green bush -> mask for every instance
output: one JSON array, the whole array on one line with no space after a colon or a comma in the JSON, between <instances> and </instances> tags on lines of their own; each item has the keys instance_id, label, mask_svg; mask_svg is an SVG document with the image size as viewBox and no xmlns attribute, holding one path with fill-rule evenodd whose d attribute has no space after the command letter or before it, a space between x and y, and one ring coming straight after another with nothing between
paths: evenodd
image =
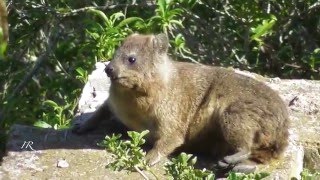
<instances>
[{"instance_id":1,"label":"green bush","mask_svg":"<svg viewBox=\"0 0 320 180\"><path fill-rule=\"evenodd\" d=\"M126 170L133 171L137 169L138 168L143 170L147 168L146 162L143 157L147 154L141 149L141 147L145 142L144 136L150 131L145 131L139 133L132 131L128 131L128 135L131 139L125 141L121 140L121 134L116 134L118 135L112 134L111 138L108 134L105 138L99 145L106 148L106 150L113 154L113 156L115 160L106 166L114 170Z\"/></svg>"}]
</instances>

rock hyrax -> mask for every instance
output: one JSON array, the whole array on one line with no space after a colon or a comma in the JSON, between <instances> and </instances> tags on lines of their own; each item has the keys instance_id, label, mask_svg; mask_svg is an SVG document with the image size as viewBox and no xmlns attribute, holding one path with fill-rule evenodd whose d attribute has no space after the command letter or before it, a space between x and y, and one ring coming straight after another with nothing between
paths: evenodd
<instances>
[{"instance_id":1,"label":"rock hyrax","mask_svg":"<svg viewBox=\"0 0 320 180\"><path fill-rule=\"evenodd\" d=\"M222 157L218 162L219 167L232 169L236 171L248 172L255 169L254 163L263 163L282 154L288 142L288 127L289 121L286 106L276 92L261 82L221 67L214 67L190 63L172 61L167 53L168 45L168 38L165 34L153 35L147 35L133 34L127 38L116 52L113 59L107 66L105 71L111 80L110 95L103 105L88 120L81 124L76 124L73 130L78 133L82 133L96 126L101 119L114 115L131 130L140 131L147 129L150 131L148 141L153 142L153 148L147 153L147 160L150 165L157 163L161 157L167 156L178 148L184 148L201 153L209 153L216 157Z\"/></svg>"}]
</instances>

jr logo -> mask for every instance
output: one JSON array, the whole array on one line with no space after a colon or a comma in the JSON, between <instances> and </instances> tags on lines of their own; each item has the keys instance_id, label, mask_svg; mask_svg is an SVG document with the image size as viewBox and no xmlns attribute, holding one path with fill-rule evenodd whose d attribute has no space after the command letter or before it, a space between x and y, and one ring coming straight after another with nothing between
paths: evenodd
<instances>
[{"instance_id":1,"label":"jr logo","mask_svg":"<svg viewBox=\"0 0 320 180\"><path fill-rule=\"evenodd\" d=\"M32 151L36 151L32 148L33 142L31 141L24 141L23 146L22 144L21 149L28 149L28 148L32 150Z\"/></svg>"}]
</instances>

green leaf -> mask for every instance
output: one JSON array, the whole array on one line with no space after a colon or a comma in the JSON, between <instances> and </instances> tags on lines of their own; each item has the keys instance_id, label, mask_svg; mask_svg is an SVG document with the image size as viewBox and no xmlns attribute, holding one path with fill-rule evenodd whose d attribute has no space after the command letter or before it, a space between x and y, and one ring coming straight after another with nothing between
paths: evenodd
<instances>
[{"instance_id":1,"label":"green leaf","mask_svg":"<svg viewBox=\"0 0 320 180\"><path fill-rule=\"evenodd\" d=\"M165 168L166 174L171 176L174 179L198 179L213 180L215 176L214 175L212 171L209 171L205 169L199 170L201 169L196 169L195 170L194 165L196 162L196 157L192 158L191 159L192 155L191 154L187 154L183 152L175 158L172 158L171 161L165 164Z\"/></svg>"},{"instance_id":2,"label":"green leaf","mask_svg":"<svg viewBox=\"0 0 320 180\"><path fill-rule=\"evenodd\" d=\"M262 173L255 173L255 179L259 179L259 180L264 178L270 175L271 174L264 172L260 172Z\"/></svg>"},{"instance_id":3,"label":"green leaf","mask_svg":"<svg viewBox=\"0 0 320 180\"><path fill-rule=\"evenodd\" d=\"M254 173L246 174L242 173L230 172L228 176L228 180L260 180L270 175L269 174L269 173L262 172L258 173Z\"/></svg>"},{"instance_id":4,"label":"green leaf","mask_svg":"<svg viewBox=\"0 0 320 180\"><path fill-rule=\"evenodd\" d=\"M146 131L142 131L139 136L140 140L141 139L145 136L151 131L148 130L144 130Z\"/></svg>"},{"instance_id":5,"label":"green leaf","mask_svg":"<svg viewBox=\"0 0 320 180\"><path fill-rule=\"evenodd\" d=\"M7 42L3 41L3 30L0 26L0 60L4 59L5 55L5 53L7 46Z\"/></svg>"},{"instance_id":6,"label":"green leaf","mask_svg":"<svg viewBox=\"0 0 320 180\"><path fill-rule=\"evenodd\" d=\"M121 17L125 17L125 16L122 12L118 12L116 13L115 13L110 16L110 21L111 19L112 24L110 24L110 27L114 26L116 20L117 20Z\"/></svg>"},{"instance_id":7,"label":"green leaf","mask_svg":"<svg viewBox=\"0 0 320 180\"><path fill-rule=\"evenodd\" d=\"M166 9L166 0L158 0L158 4L157 2L158 8L162 14L164 14Z\"/></svg>"},{"instance_id":8,"label":"green leaf","mask_svg":"<svg viewBox=\"0 0 320 180\"><path fill-rule=\"evenodd\" d=\"M89 9L88 12L92 13L100 17L101 18L106 22L109 20L107 16L106 17L105 13L99 10L93 9Z\"/></svg>"},{"instance_id":9,"label":"green leaf","mask_svg":"<svg viewBox=\"0 0 320 180\"><path fill-rule=\"evenodd\" d=\"M195 157L190 160L190 165L195 165L197 161L197 157Z\"/></svg>"},{"instance_id":10,"label":"green leaf","mask_svg":"<svg viewBox=\"0 0 320 180\"><path fill-rule=\"evenodd\" d=\"M37 121L34 123L34 126L44 128L52 128L52 126L44 121L39 121L41 120Z\"/></svg>"},{"instance_id":11,"label":"green leaf","mask_svg":"<svg viewBox=\"0 0 320 180\"><path fill-rule=\"evenodd\" d=\"M43 104L51 107L59 107L59 105L55 102L51 100L47 100L43 102Z\"/></svg>"},{"instance_id":12,"label":"green leaf","mask_svg":"<svg viewBox=\"0 0 320 180\"><path fill-rule=\"evenodd\" d=\"M230 180L237 180L237 176L235 172L230 172L227 179Z\"/></svg>"},{"instance_id":13,"label":"green leaf","mask_svg":"<svg viewBox=\"0 0 320 180\"><path fill-rule=\"evenodd\" d=\"M7 49L7 43L5 42L1 42L0 45L0 60L3 59L5 59L5 53Z\"/></svg>"},{"instance_id":14,"label":"green leaf","mask_svg":"<svg viewBox=\"0 0 320 180\"><path fill-rule=\"evenodd\" d=\"M144 130L146 131L143 131L140 133L133 131L129 131L127 132L129 137L132 139L133 143L134 146L138 146L143 144L146 142L143 139L144 136L150 132L148 130Z\"/></svg>"},{"instance_id":15,"label":"green leaf","mask_svg":"<svg viewBox=\"0 0 320 180\"><path fill-rule=\"evenodd\" d=\"M85 76L85 72L86 74L85 70L81 67L78 67L76 70L77 73L82 76Z\"/></svg>"},{"instance_id":16,"label":"green leaf","mask_svg":"<svg viewBox=\"0 0 320 180\"><path fill-rule=\"evenodd\" d=\"M272 15L271 18L271 20L264 20L263 19L262 24L258 25L256 28L252 28L252 31L253 35L251 36L251 40L254 40L259 41L261 36L265 36L266 34L270 33L270 31L274 25L276 23L277 19L276 17Z\"/></svg>"},{"instance_id":17,"label":"green leaf","mask_svg":"<svg viewBox=\"0 0 320 180\"><path fill-rule=\"evenodd\" d=\"M93 32L91 32L87 31L87 32L92 38L96 40L97 39L100 37L99 33Z\"/></svg>"},{"instance_id":18,"label":"green leaf","mask_svg":"<svg viewBox=\"0 0 320 180\"><path fill-rule=\"evenodd\" d=\"M141 18L137 17L130 17L128 18L127 18L120 22L120 23L115 27L120 28L133 22L140 21L140 22L144 22L145 21Z\"/></svg>"},{"instance_id":19,"label":"green leaf","mask_svg":"<svg viewBox=\"0 0 320 180\"><path fill-rule=\"evenodd\" d=\"M104 141L98 145L106 147L107 151L113 153L115 160L115 161L109 164L108 167L112 168L114 170L120 170L124 169L128 170L133 171L135 170L135 166L140 168L142 169L146 169L146 163L144 157L146 153L143 151L139 145L139 142L146 142L143 138L139 140L139 137L144 137L140 133L132 131L129 131L128 134L131 139L132 140L127 140L125 141L120 139L121 135L121 134L116 135L114 134L110 137L111 136L106 136Z\"/></svg>"},{"instance_id":20,"label":"green leaf","mask_svg":"<svg viewBox=\"0 0 320 180\"><path fill-rule=\"evenodd\" d=\"M175 24L181 27L183 27L182 21L180 20L170 20L170 21L171 24Z\"/></svg>"}]
</instances>

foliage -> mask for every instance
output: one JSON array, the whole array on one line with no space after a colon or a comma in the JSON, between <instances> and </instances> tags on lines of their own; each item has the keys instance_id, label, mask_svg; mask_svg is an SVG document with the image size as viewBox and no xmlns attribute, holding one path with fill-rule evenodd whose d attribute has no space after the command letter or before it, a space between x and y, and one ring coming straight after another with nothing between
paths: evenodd
<instances>
[{"instance_id":1,"label":"foliage","mask_svg":"<svg viewBox=\"0 0 320 180\"><path fill-rule=\"evenodd\" d=\"M121 136L121 134L115 135L114 133L111 137L106 135L105 139L99 145L106 148L107 150L113 154L115 160L107 165L107 167L109 167L113 169L114 170L124 170L135 171L136 169L137 168L142 169L146 169L146 162L144 159L144 157L146 153L141 149L141 145L145 144L145 140L143 137L150 131L145 131L139 133L132 131L128 131L128 135L131 139L126 141L120 140Z\"/></svg>"},{"instance_id":2,"label":"foliage","mask_svg":"<svg viewBox=\"0 0 320 180\"><path fill-rule=\"evenodd\" d=\"M7 46L7 42L6 42L1 39L4 39L4 35L3 30L0 26L0 61L4 59L5 57L5 53Z\"/></svg>"},{"instance_id":3,"label":"foliage","mask_svg":"<svg viewBox=\"0 0 320 180\"><path fill-rule=\"evenodd\" d=\"M301 180L312 180L319 179L320 177L320 172L315 172L313 173L306 169L304 169L301 173Z\"/></svg>"},{"instance_id":4,"label":"foliage","mask_svg":"<svg viewBox=\"0 0 320 180\"><path fill-rule=\"evenodd\" d=\"M73 103L62 106L60 106L56 103L55 102L50 100L47 100L42 104L48 108L49 108L48 113L44 113L42 117L44 119L36 121L34 124L35 126L45 128L52 128L57 129L68 128L68 124L69 124L73 116L73 109L75 109L75 106L71 107L70 106L74 105L77 103Z\"/></svg>"},{"instance_id":5,"label":"foliage","mask_svg":"<svg viewBox=\"0 0 320 180\"><path fill-rule=\"evenodd\" d=\"M268 176L270 175L267 173L254 173L246 174L240 173L230 172L228 176L228 180L260 180Z\"/></svg>"},{"instance_id":6,"label":"foliage","mask_svg":"<svg viewBox=\"0 0 320 180\"><path fill-rule=\"evenodd\" d=\"M236 67L253 71L271 76L277 76L283 78L302 78L319 79L319 58L313 58L311 54L315 52L319 47L319 42L320 34L319 30L320 24L319 5L317 0L295 1L291 0L287 1L247 1L243 0L221 1L216 1L202 0L197 2L190 11L184 12L188 15L183 24L189 29L184 29L183 33L192 52L202 57L200 58L201 62L212 63L219 65ZM317 62L316 68L313 68L313 59Z\"/></svg>"},{"instance_id":7,"label":"foliage","mask_svg":"<svg viewBox=\"0 0 320 180\"><path fill-rule=\"evenodd\" d=\"M94 28L93 26L88 32L93 39L97 42L96 48L97 52L97 56L104 59L111 59L115 50L116 47L121 41L130 32L132 33L131 29L130 29L125 26L135 21L142 21L143 23L143 19L136 17L132 17L126 18L124 14L121 12L117 12L108 17L102 11L96 10L90 10L90 12L92 12L100 17L103 21L102 25L98 24L94 24Z\"/></svg>"},{"instance_id":8,"label":"foliage","mask_svg":"<svg viewBox=\"0 0 320 180\"><path fill-rule=\"evenodd\" d=\"M177 19L177 16L181 15L183 11L181 8L172 8L175 2L171 0L158 0L157 3L158 7L156 10L156 15L150 18L149 21L148 25L151 26L159 26L161 31L166 33L171 32L172 34L172 29L177 26L182 27L183 27L182 22L182 21Z\"/></svg>"},{"instance_id":9,"label":"foliage","mask_svg":"<svg viewBox=\"0 0 320 180\"><path fill-rule=\"evenodd\" d=\"M209 180L213 180L215 176L214 176L213 172L203 169L204 170L195 169L194 166L197 160L196 156L192 158L192 155L184 153L181 153L180 155L175 158L172 158L170 162L166 163L165 166L166 174L170 176L172 179L179 180L189 179L198 180L203 180L201 179Z\"/></svg>"},{"instance_id":10,"label":"foliage","mask_svg":"<svg viewBox=\"0 0 320 180\"><path fill-rule=\"evenodd\" d=\"M191 179L195 180L200 179L212 179L216 178L212 171L211 171L205 169L199 170L200 169L195 169L194 166L197 160L196 156L192 158L192 155L184 153L181 153L180 155L175 158L172 158L165 166L166 174L173 178L174 179L178 180ZM268 176L270 174L266 173L253 173L247 174L231 172L228 175L227 179L230 180L259 180L264 178Z\"/></svg>"},{"instance_id":11,"label":"foliage","mask_svg":"<svg viewBox=\"0 0 320 180\"><path fill-rule=\"evenodd\" d=\"M148 129L140 133L132 131L128 131L129 140L121 140L121 134L112 134L111 138L108 134L101 143L97 144L102 147L107 148L105 149L113 155L114 161L108 164L107 167L117 171L123 170L136 171L147 170L154 174L147 165L144 158L146 153L141 149L141 145L145 143L144 137L149 133ZM165 172L169 179L182 180L188 179L197 180L212 180L215 178L215 174L211 171L204 169L201 170L194 167L197 161L197 157L193 157L193 155L182 152L177 157L173 158L164 165ZM270 175L267 173L255 173L247 174L230 172L227 179L232 180L259 180Z\"/></svg>"}]
</instances>

